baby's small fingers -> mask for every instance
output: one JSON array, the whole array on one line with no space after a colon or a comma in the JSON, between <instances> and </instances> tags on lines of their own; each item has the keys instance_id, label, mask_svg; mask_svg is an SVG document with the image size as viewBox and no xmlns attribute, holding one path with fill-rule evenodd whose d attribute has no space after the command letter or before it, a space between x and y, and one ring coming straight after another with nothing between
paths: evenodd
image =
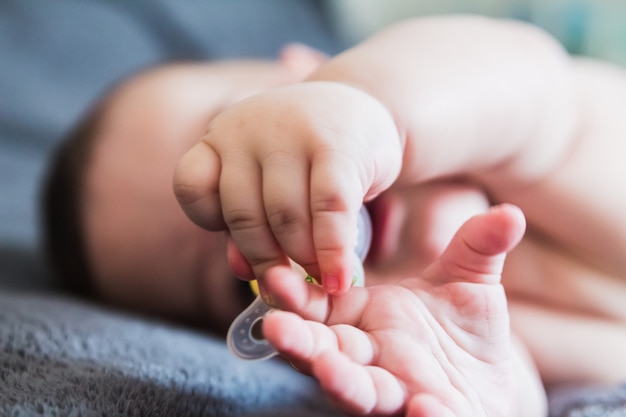
<instances>
[{"instance_id":1,"label":"baby's small fingers","mask_svg":"<svg viewBox=\"0 0 626 417\"><path fill-rule=\"evenodd\" d=\"M334 332L326 326L320 323L312 321L306 321L297 315L293 313L278 310L270 313L263 318L263 335L278 351L284 358L292 362L300 364L298 368L306 372L306 369L301 369L312 362L319 354L329 349L337 349L338 345L337 339Z\"/></svg>"},{"instance_id":2,"label":"baby's small fingers","mask_svg":"<svg viewBox=\"0 0 626 417\"><path fill-rule=\"evenodd\" d=\"M313 364L312 373L318 379L323 390L339 407L354 415L395 415L403 409L406 396L405 389L395 376L382 368L370 366L363 366L354 362L346 355L338 351L328 350L319 356Z\"/></svg>"},{"instance_id":3,"label":"baby's small fingers","mask_svg":"<svg viewBox=\"0 0 626 417\"><path fill-rule=\"evenodd\" d=\"M177 165L173 178L173 189L177 200L188 217L195 223L204 228L215 231L224 230L226 226L223 220L219 196L219 186L221 167L220 157L210 145L202 141L197 144L184 154Z\"/></svg>"},{"instance_id":4,"label":"baby's small fingers","mask_svg":"<svg viewBox=\"0 0 626 417\"><path fill-rule=\"evenodd\" d=\"M470 219L460 231L461 236L466 245L476 252L487 256L507 252L514 248L522 238L524 233L526 224L523 212L516 206L509 204L501 204L491 208L488 212Z\"/></svg>"},{"instance_id":5,"label":"baby's small fingers","mask_svg":"<svg viewBox=\"0 0 626 417\"><path fill-rule=\"evenodd\" d=\"M417 394L410 399L407 406L407 417L430 417L434 416L441 417L454 417L457 415L440 402L435 396L428 394Z\"/></svg>"},{"instance_id":6,"label":"baby's small fingers","mask_svg":"<svg viewBox=\"0 0 626 417\"><path fill-rule=\"evenodd\" d=\"M242 254L246 259L257 278L262 277L266 270L272 266L289 264L288 260L275 239L266 218L262 194L261 171L255 159L239 155L230 159L228 155L223 156L223 166L219 185L220 189L221 205L224 220L233 239Z\"/></svg>"},{"instance_id":7,"label":"baby's small fingers","mask_svg":"<svg viewBox=\"0 0 626 417\"><path fill-rule=\"evenodd\" d=\"M289 267L280 266L269 269L260 284L262 295L269 297L271 306L287 311L293 312L306 319L324 323L329 325L344 324L357 326L369 304L370 296L367 288L357 287L352 288L348 293L340 296L331 296L320 286L306 282L303 276Z\"/></svg>"},{"instance_id":8,"label":"baby's small fingers","mask_svg":"<svg viewBox=\"0 0 626 417\"><path fill-rule=\"evenodd\" d=\"M338 324L330 327L335 334L338 344L339 350L354 362L361 365L369 365L375 360L375 348L373 343L368 334L353 326L342 324Z\"/></svg>"},{"instance_id":9,"label":"baby's small fingers","mask_svg":"<svg viewBox=\"0 0 626 417\"><path fill-rule=\"evenodd\" d=\"M261 293L265 300L274 307L295 313L307 320L313 320L324 323L329 315L329 295L319 286L305 282L305 277L295 271L290 267L279 266L269 269L260 283Z\"/></svg>"},{"instance_id":10,"label":"baby's small fingers","mask_svg":"<svg viewBox=\"0 0 626 417\"><path fill-rule=\"evenodd\" d=\"M353 167L354 163L350 158L339 156L331 152L330 156L320 157L313 164L311 176L311 195L310 200L313 225L313 236L318 264L321 271L321 280L324 287L330 294L337 295L345 293L352 286L352 266L353 252L357 234L357 216L365 194L360 178Z\"/></svg>"},{"instance_id":11,"label":"baby's small fingers","mask_svg":"<svg viewBox=\"0 0 626 417\"><path fill-rule=\"evenodd\" d=\"M293 363L300 372L309 373L311 368L311 363L327 350L340 351L353 362L364 365L369 365L374 357L372 344L367 334L354 327L346 325L338 325L330 327L318 322L305 320L293 313L282 311L275 311L265 316L263 323L263 333L265 338L276 347L283 357Z\"/></svg>"},{"instance_id":12,"label":"baby's small fingers","mask_svg":"<svg viewBox=\"0 0 626 417\"><path fill-rule=\"evenodd\" d=\"M438 284L451 281L463 281L481 283L499 283L506 254L517 245L523 236L525 228L525 221L524 216L520 209L512 205L505 204L491 208L487 213L475 216L471 218L461 226L438 261L425 270L423 276Z\"/></svg>"},{"instance_id":13,"label":"baby's small fingers","mask_svg":"<svg viewBox=\"0 0 626 417\"><path fill-rule=\"evenodd\" d=\"M267 219L276 240L286 255L302 267L309 273L315 275L319 275L319 269L316 262L311 225L311 215L309 205L309 166L306 160L295 156L297 152L281 151L275 151L263 158L263 197Z\"/></svg>"}]
</instances>

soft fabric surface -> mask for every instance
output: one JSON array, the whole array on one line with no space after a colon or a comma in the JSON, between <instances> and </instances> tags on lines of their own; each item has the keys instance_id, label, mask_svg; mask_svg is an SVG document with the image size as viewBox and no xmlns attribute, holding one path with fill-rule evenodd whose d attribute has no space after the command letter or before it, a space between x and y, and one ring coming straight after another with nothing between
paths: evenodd
<instances>
[{"instance_id":1,"label":"soft fabric surface","mask_svg":"<svg viewBox=\"0 0 626 417\"><path fill-rule=\"evenodd\" d=\"M235 359L221 342L204 334L48 295L5 293L0 296L0 402L0 414L17 417L38 414L84 416L98 415L149 416L337 416L322 399L318 388L314 381L297 373L282 361L248 362Z\"/></svg>"},{"instance_id":2,"label":"soft fabric surface","mask_svg":"<svg viewBox=\"0 0 626 417\"><path fill-rule=\"evenodd\" d=\"M626 417L626 383L618 386L576 386L556 388L550 392L550 405L551 417Z\"/></svg>"},{"instance_id":3,"label":"soft fabric surface","mask_svg":"<svg viewBox=\"0 0 626 417\"><path fill-rule=\"evenodd\" d=\"M246 362L234 358L221 341L202 333L49 294L40 295L5 291L0 298L0 415L17 417L38 415L53 416L213 416L341 416L324 401L316 382L297 373L279 359L262 362ZM626 417L626 385L612 387L565 387L552 391L550 398L551 417Z\"/></svg>"}]
</instances>

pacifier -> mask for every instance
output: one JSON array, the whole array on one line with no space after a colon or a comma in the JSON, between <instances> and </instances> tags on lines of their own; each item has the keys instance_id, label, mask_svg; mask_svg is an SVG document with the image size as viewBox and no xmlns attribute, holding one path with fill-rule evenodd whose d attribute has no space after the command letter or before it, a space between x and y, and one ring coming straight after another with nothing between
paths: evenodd
<instances>
[{"instance_id":1,"label":"pacifier","mask_svg":"<svg viewBox=\"0 0 626 417\"><path fill-rule=\"evenodd\" d=\"M250 360L257 360L268 359L278 353L271 344L263 338L260 328L264 316L273 309L264 302L258 295L253 302L232 322L227 334L227 344L230 351L241 359ZM353 285L364 286L364 270L362 264L367 254L372 238L372 231L371 220L366 208L362 206L357 221L357 240L354 248L353 275ZM311 278L307 275L306 279Z\"/></svg>"}]
</instances>

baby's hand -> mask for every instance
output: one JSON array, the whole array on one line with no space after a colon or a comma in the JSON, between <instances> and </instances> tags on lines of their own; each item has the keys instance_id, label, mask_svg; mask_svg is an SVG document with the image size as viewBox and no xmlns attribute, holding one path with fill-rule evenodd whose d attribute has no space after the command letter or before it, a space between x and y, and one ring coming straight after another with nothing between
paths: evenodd
<instances>
[{"instance_id":1,"label":"baby's hand","mask_svg":"<svg viewBox=\"0 0 626 417\"><path fill-rule=\"evenodd\" d=\"M396 285L379 285L363 288L354 288L340 296L330 296L317 287L289 277L295 273L281 266L267 272L266 285L274 295L277 306L286 311L276 310L263 318L263 335L294 367L317 378L322 388L333 402L346 411L356 415L406 415L412 417L439 416L504 416L519 415L519 395L514 367L506 296L500 282L505 255L523 238L525 220L520 210L513 206L503 205L468 220L459 230L444 253L417 278L408 278Z\"/></svg>"},{"instance_id":2,"label":"baby's hand","mask_svg":"<svg viewBox=\"0 0 626 417\"><path fill-rule=\"evenodd\" d=\"M355 242L357 213L364 200L371 199L391 185L400 171L402 156L401 141L392 116L377 100L357 89L339 83L309 82L275 89L246 99L231 106L212 120L201 142L183 156L175 173L174 188L177 198L188 216L196 223L210 230L229 230L236 247L228 252L237 272L247 271L245 278L261 278L270 267L289 264L289 258L302 266L312 275L321 279L327 291L336 294L346 291L352 280L352 249Z\"/></svg>"}]
</instances>

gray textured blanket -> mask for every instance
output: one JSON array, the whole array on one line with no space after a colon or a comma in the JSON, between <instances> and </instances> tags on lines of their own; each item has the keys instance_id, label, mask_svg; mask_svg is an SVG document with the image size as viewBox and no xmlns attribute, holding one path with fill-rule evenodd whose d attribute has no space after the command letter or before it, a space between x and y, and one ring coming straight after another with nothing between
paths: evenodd
<instances>
[{"instance_id":1,"label":"gray textured blanket","mask_svg":"<svg viewBox=\"0 0 626 417\"><path fill-rule=\"evenodd\" d=\"M553 390L550 394L550 413L551 417L626 417L626 383L618 386L595 386L563 387Z\"/></svg>"},{"instance_id":2,"label":"gray textured blanket","mask_svg":"<svg viewBox=\"0 0 626 417\"><path fill-rule=\"evenodd\" d=\"M233 357L221 340L187 329L48 294L39 295L17 292L0 293L0 416L22 417L29 416L254 416L341 416L324 399L315 381L299 374L279 360L260 362L246 362ZM626 385L611 387L564 387L550 393L551 417L626 417Z\"/></svg>"},{"instance_id":3,"label":"gray textured blanket","mask_svg":"<svg viewBox=\"0 0 626 417\"><path fill-rule=\"evenodd\" d=\"M16 417L37 415L60 416L325 416L340 415L327 405L314 380L299 374L281 361L245 362L233 357L223 342L193 331L120 313L59 297L6 292L0 295L0 415Z\"/></svg>"}]
</instances>

